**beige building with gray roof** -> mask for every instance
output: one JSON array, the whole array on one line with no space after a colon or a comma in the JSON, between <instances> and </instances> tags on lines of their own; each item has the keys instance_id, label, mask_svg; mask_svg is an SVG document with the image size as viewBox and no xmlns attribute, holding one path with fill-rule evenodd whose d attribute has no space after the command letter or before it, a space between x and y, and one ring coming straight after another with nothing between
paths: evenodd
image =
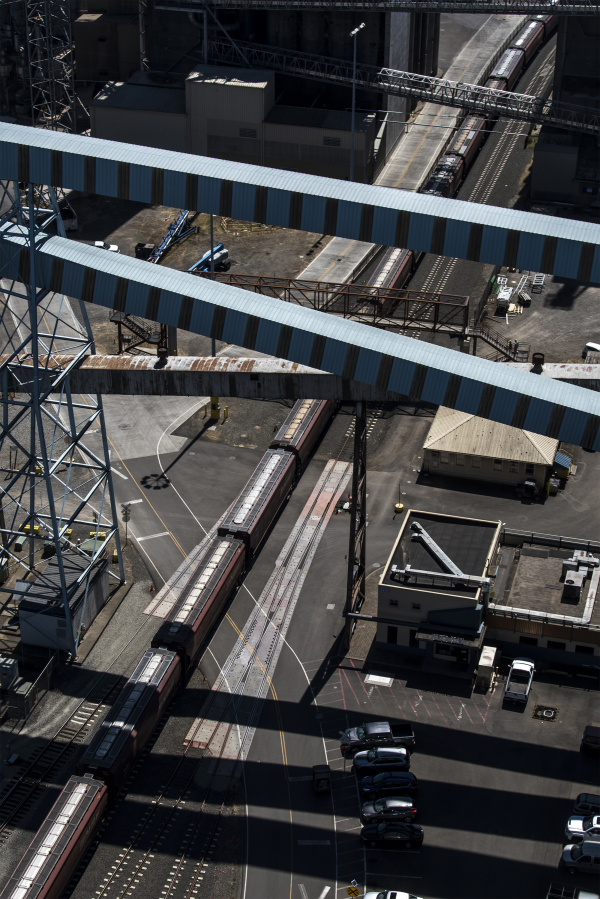
<instances>
[{"instance_id":1,"label":"beige building with gray roof","mask_svg":"<svg viewBox=\"0 0 600 899\"><path fill-rule=\"evenodd\" d=\"M559 440L509 426L489 421L474 415L440 406L437 412L423 447L423 470L456 477L468 478L508 485L516 485L533 477L541 488L550 475L559 445Z\"/></svg>"}]
</instances>

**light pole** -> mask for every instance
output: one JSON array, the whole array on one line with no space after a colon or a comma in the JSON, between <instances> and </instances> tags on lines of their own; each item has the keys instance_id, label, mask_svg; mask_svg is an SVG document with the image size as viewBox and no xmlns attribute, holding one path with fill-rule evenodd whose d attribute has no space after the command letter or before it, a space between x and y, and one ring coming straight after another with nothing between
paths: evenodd
<instances>
[{"instance_id":1,"label":"light pole","mask_svg":"<svg viewBox=\"0 0 600 899\"><path fill-rule=\"evenodd\" d=\"M365 23L363 22L349 34L354 39L353 56L353 71L352 94L351 130L350 170L349 180L354 181L354 163L355 141L355 105L356 83L357 38L358 33L365 27Z\"/></svg>"},{"instance_id":2,"label":"light pole","mask_svg":"<svg viewBox=\"0 0 600 899\"><path fill-rule=\"evenodd\" d=\"M214 257L214 236L213 215L211 212L210 217L210 240L211 246L210 269L210 274L211 280L215 280ZM216 355L216 339L213 337L211 341L211 354L214 358Z\"/></svg>"}]
</instances>

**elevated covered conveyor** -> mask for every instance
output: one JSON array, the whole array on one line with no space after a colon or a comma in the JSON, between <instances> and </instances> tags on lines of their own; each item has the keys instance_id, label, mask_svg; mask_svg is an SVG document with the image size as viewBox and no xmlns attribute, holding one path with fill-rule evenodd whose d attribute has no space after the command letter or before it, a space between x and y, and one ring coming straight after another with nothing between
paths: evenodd
<instances>
[{"instance_id":1,"label":"elevated covered conveyor","mask_svg":"<svg viewBox=\"0 0 600 899\"><path fill-rule=\"evenodd\" d=\"M209 158L0 123L0 179L40 183L142 202L196 210L262 223L486 263L513 267L600 284L600 225L425 195L374 185L366 185Z\"/></svg>"}]
</instances>

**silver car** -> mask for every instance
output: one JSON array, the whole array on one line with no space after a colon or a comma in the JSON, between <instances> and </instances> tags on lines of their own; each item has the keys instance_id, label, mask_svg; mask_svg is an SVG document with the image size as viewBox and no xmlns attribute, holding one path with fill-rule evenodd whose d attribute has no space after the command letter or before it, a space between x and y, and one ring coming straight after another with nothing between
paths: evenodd
<instances>
[{"instance_id":1,"label":"silver car","mask_svg":"<svg viewBox=\"0 0 600 899\"><path fill-rule=\"evenodd\" d=\"M578 843L585 840L600 841L600 815L595 815L591 816L571 816L568 820L565 830L565 834L569 842Z\"/></svg>"},{"instance_id":2,"label":"silver car","mask_svg":"<svg viewBox=\"0 0 600 899\"><path fill-rule=\"evenodd\" d=\"M360 777L367 775L375 775L383 771L407 771L410 767L410 754L406 748L380 748L361 751L355 754L353 761L354 769L355 773Z\"/></svg>"},{"instance_id":3,"label":"silver car","mask_svg":"<svg viewBox=\"0 0 600 899\"><path fill-rule=\"evenodd\" d=\"M565 867L572 875L578 872L593 873L600 876L600 843L586 840L582 843L566 845L563 849L560 864Z\"/></svg>"}]
</instances>

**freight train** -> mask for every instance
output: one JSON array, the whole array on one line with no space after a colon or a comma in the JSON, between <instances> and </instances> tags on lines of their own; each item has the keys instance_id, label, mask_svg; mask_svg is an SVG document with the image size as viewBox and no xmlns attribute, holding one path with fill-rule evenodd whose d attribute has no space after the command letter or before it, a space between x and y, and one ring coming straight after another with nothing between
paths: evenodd
<instances>
[{"instance_id":1,"label":"freight train","mask_svg":"<svg viewBox=\"0 0 600 899\"><path fill-rule=\"evenodd\" d=\"M123 687L115 703L80 759L76 775L70 778L0 894L0 899L59 899L97 832L108 803L119 793L214 623L256 554L334 410L334 405L331 401L300 400L294 406L219 528L217 536L208 542L188 583Z\"/></svg>"},{"instance_id":2,"label":"freight train","mask_svg":"<svg viewBox=\"0 0 600 899\"><path fill-rule=\"evenodd\" d=\"M440 159L423 190L423 193L436 196L451 197L455 196L467 172L475 158L488 132L486 126L494 117L472 114L464 119L445 155ZM486 83L486 87L501 90L511 91L527 65L544 42L558 25L558 15L537 15L528 21L496 63Z\"/></svg>"}]
</instances>

